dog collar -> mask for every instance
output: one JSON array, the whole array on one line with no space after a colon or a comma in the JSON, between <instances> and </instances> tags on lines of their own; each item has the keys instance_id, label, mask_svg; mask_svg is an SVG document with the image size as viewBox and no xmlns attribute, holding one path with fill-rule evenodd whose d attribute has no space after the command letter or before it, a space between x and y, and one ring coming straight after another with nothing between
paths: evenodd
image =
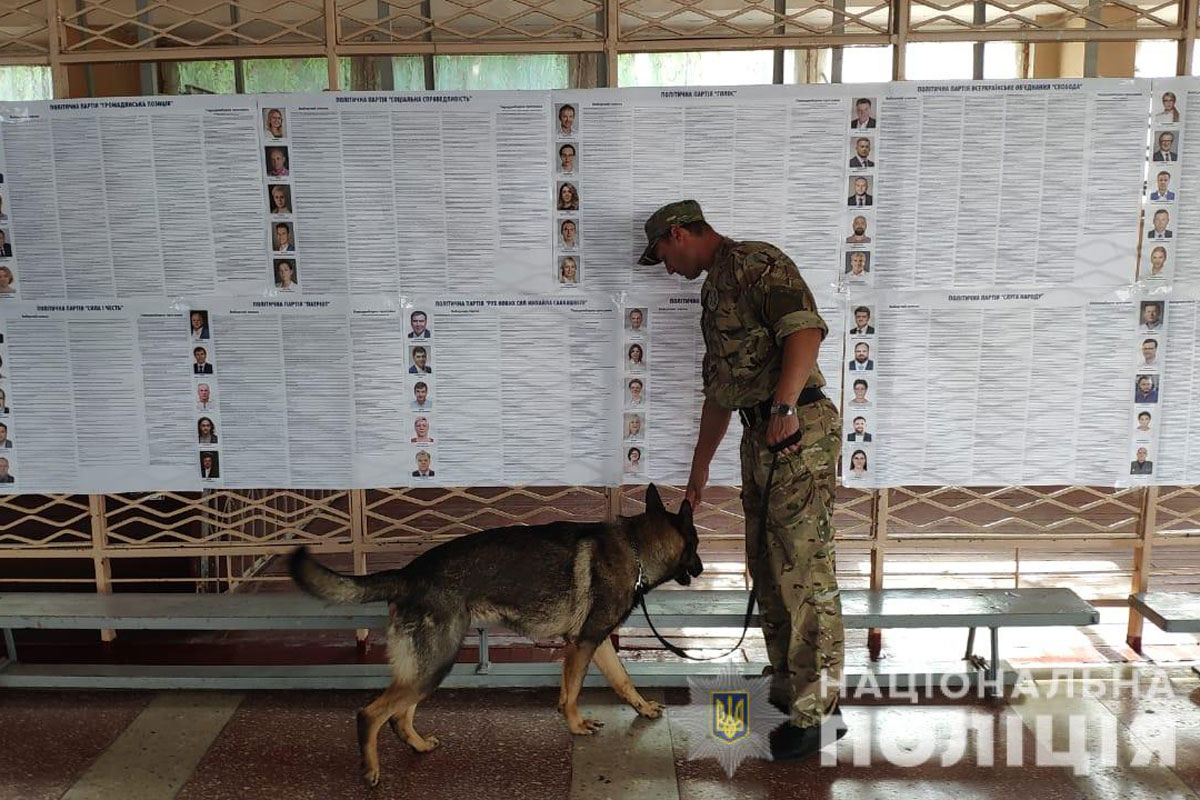
<instances>
[{"instance_id":1,"label":"dog collar","mask_svg":"<svg viewBox=\"0 0 1200 800\"><path fill-rule=\"evenodd\" d=\"M649 587L635 539L631 532L628 536L637 569L637 575L634 586L635 593L640 594L644 593Z\"/></svg>"}]
</instances>

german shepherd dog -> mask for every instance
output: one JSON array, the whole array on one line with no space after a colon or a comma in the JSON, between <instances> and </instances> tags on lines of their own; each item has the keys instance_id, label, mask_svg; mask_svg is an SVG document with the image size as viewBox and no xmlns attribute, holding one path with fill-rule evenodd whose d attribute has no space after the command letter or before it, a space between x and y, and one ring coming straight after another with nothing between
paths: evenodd
<instances>
[{"instance_id":1,"label":"german shepherd dog","mask_svg":"<svg viewBox=\"0 0 1200 800\"><path fill-rule=\"evenodd\" d=\"M472 621L501 622L530 638L562 637L567 643L558 705L572 734L592 735L602 723L582 716L576 704L589 663L594 661L613 689L643 717L659 718L664 707L643 698L633 685L608 637L636 607L640 593L673 579L684 586L703 571L691 506L684 500L678 513L668 513L654 484L647 488L645 513L608 522L564 522L493 529L461 537L428 550L405 567L364 576L345 576L320 565L302 546L291 554L291 577L304 591L334 604L388 600L390 617L386 640L393 681L383 694L358 712L357 725L364 780L372 787L379 783L378 734L385 722L414 750L427 753L439 744L434 736L417 734L412 724L417 704L432 694L451 669Z\"/></svg>"}]
</instances>

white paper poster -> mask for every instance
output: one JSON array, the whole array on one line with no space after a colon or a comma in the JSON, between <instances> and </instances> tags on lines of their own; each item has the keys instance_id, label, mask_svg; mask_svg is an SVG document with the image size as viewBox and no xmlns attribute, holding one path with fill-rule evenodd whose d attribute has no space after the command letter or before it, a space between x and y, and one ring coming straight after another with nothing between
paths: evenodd
<instances>
[{"instance_id":1,"label":"white paper poster","mask_svg":"<svg viewBox=\"0 0 1200 800\"><path fill-rule=\"evenodd\" d=\"M0 492L106 492L215 487L345 488L420 485L593 485L687 481L702 408L699 284L639 264L646 218L664 203L692 197L723 236L776 244L797 263L830 329L819 355L828 395L843 408L844 481L854 486L1192 483L1199 294L1200 151L1184 125L1200 79L1178 78L497 92L363 93L86 99L0 105L0 451ZM709 473L714 484L740 483L736 416Z\"/></svg>"},{"instance_id":2,"label":"white paper poster","mask_svg":"<svg viewBox=\"0 0 1200 800\"><path fill-rule=\"evenodd\" d=\"M1131 466L1140 445L1155 449L1150 430L1137 431L1141 411L1159 416L1159 367L1145 365L1147 340L1163 351L1162 299L1122 290L1017 290L992 293L922 292L863 292L854 303L871 311L869 328L853 328L846 341L856 360L864 344L870 350L862 368L845 370L843 477L846 484L866 487L908 484L963 485L1127 485L1144 482L1151 475Z\"/></svg>"}]
</instances>

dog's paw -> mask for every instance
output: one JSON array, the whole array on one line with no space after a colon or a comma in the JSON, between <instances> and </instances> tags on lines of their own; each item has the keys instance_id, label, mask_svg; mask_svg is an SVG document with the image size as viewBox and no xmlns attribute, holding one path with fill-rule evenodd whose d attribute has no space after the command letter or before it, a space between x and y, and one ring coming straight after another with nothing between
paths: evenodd
<instances>
[{"instance_id":1,"label":"dog's paw","mask_svg":"<svg viewBox=\"0 0 1200 800\"><path fill-rule=\"evenodd\" d=\"M427 753L437 748L440 743L438 737L431 735L425 735L420 741L415 743L411 741L407 743L418 753Z\"/></svg>"},{"instance_id":2,"label":"dog's paw","mask_svg":"<svg viewBox=\"0 0 1200 800\"><path fill-rule=\"evenodd\" d=\"M650 719L656 719L660 718L665 710L665 706L655 701L646 701L640 706L636 708L638 715Z\"/></svg>"},{"instance_id":3,"label":"dog's paw","mask_svg":"<svg viewBox=\"0 0 1200 800\"><path fill-rule=\"evenodd\" d=\"M572 734L579 735L592 735L598 731L604 724L604 723L592 718L581 717L576 723L569 722L569 728Z\"/></svg>"},{"instance_id":4,"label":"dog's paw","mask_svg":"<svg viewBox=\"0 0 1200 800\"><path fill-rule=\"evenodd\" d=\"M365 768L363 772L363 780L369 788L374 788L378 786L380 779L380 774L378 769Z\"/></svg>"}]
</instances>

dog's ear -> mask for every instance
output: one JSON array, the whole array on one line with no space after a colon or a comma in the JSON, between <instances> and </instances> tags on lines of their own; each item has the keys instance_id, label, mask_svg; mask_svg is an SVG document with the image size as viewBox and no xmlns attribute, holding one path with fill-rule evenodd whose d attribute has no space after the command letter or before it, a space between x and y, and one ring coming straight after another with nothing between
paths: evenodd
<instances>
[{"instance_id":1,"label":"dog's ear","mask_svg":"<svg viewBox=\"0 0 1200 800\"><path fill-rule=\"evenodd\" d=\"M693 511L690 502L686 499L684 499L680 506L678 515L681 523L685 529L693 525Z\"/></svg>"},{"instance_id":2,"label":"dog's ear","mask_svg":"<svg viewBox=\"0 0 1200 800\"><path fill-rule=\"evenodd\" d=\"M665 513L665 507L655 484L649 483L645 493L645 503L647 515L661 515Z\"/></svg>"}]
</instances>

